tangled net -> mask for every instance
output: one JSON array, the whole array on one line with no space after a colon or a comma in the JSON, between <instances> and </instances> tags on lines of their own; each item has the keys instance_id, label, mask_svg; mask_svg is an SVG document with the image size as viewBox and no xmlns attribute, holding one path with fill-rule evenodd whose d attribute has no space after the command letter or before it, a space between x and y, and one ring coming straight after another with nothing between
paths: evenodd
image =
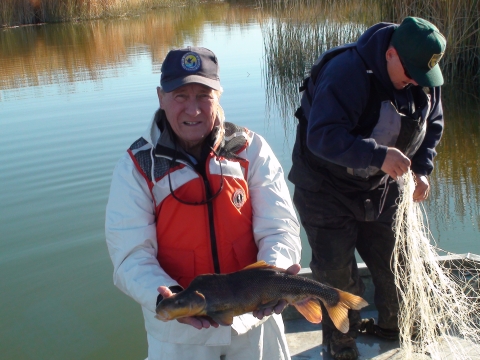
<instances>
[{"instance_id":1,"label":"tangled net","mask_svg":"<svg viewBox=\"0 0 480 360\"><path fill-rule=\"evenodd\" d=\"M460 255L450 254L436 247L428 228L428 223L424 224L423 208L412 200L415 186L412 174L408 172L401 180L403 188L394 225L396 244L394 251L392 268L395 275L395 281L400 297L399 326L400 330L400 345L403 359L418 359L422 358L441 359L480 359L480 278L480 257L473 255Z\"/></svg>"}]
</instances>

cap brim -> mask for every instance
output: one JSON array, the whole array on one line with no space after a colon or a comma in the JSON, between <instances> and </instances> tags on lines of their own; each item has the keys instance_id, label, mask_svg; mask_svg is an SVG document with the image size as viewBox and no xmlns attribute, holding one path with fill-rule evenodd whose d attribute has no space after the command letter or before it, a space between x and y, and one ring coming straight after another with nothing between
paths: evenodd
<instances>
[{"instance_id":1,"label":"cap brim","mask_svg":"<svg viewBox=\"0 0 480 360\"><path fill-rule=\"evenodd\" d=\"M431 69L427 71L424 69L420 69L415 67L409 66L408 67L408 63L406 67L408 72L412 77L420 86L425 87L433 87L442 86L444 83L444 79L440 68L438 64Z\"/></svg>"},{"instance_id":2,"label":"cap brim","mask_svg":"<svg viewBox=\"0 0 480 360\"><path fill-rule=\"evenodd\" d=\"M169 81L165 81L161 82L162 89L166 92L170 92L182 86L187 84L194 83L204 85L211 88L215 90L221 90L222 88L220 84L219 80L210 79L202 76L195 75L191 75L186 77Z\"/></svg>"}]
</instances>

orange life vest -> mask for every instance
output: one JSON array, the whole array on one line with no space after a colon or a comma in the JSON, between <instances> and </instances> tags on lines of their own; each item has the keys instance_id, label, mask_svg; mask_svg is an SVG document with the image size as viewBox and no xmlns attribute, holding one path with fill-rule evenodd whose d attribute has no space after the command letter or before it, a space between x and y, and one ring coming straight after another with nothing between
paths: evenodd
<instances>
[{"instance_id":1,"label":"orange life vest","mask_svg":"<svg viewBox=\"0 0 480 360\"><path fill-rule=\"evenodd\" d=\"M254 240L252 226L252 210L247 181L248 161L237 156L221 155L226 154L239 153L249 145L244 135L243 142L239 142L239 137L248 131L226 122L226 138L231 133L236 132L234 148L226 152L219 149L220 156L215 155L213 151L208 155L204 177L184 162L176 162L173 168L163 166L164 170L161 174L155 173L155 183L150 180L151 167L146 166L147 162L140 160L141 152L129 151L137 166L147 180L156 204L156 228L158 248L157 258L162 268L184 288L198 275L208 273L227 273L236 271L256 261L258 250ZM144 143L141 151L151 151ZM229 140L221 148L229 148ZM203 201L202 205L191 205ZM214 197L210 202L204 200Z\"/></svg>"}]
</instances>

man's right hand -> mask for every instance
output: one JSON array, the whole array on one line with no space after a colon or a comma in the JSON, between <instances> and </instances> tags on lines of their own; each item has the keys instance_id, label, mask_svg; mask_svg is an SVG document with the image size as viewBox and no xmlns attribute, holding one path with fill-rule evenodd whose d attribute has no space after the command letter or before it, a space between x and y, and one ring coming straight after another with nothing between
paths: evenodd
<instances>
[{"instance_id":1,"label":"man's right hand","mask_svg":"<svg viewBox=\"0 0 480 360\"><path fill-rule=\"evenodd\" d=\"M177 322L185 324L190 325L198 329L206 328L207 330L211 326L218 328L220 325L211 318L207 316L192 316L190 317L177 318ZM168 287L164 286L160 286L157 290L165 299L174 295Z\"/></svg>"},{"instance_id":2,"label":"man's right hand","mask_svg":"<svg viewBox=\"0 0 480 360\"><path fill-rule=\"evenodd\" d=\"M399 150L393 147L389 147L384 161L381 170L387 174L395 180L407 172L412 162Z\"/></svg>"}]
</instances>

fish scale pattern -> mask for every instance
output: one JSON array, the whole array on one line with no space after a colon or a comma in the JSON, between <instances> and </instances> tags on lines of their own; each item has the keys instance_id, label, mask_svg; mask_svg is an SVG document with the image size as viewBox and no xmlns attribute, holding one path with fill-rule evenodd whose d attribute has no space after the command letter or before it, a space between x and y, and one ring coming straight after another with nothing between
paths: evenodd
<instances>
[{"instance_id":1,"label":"fish scale pattern","mask_svg":"<svg viewBox=\"0 0 480 360\"><path fill-rule=\"evenodd\" d=\"M339 295L337 290L311 279L300 276L287 274L271 269L253 269L226 275L233 277L227 282L230 284L237 284L236 287L241 288L240 284L247 284L249 297L252 299L261 300L261 303L282 299L293 298L305 298L309 296L318 297L328 305L333 306L339 302Z\"/></svg>"}]
</instances>

